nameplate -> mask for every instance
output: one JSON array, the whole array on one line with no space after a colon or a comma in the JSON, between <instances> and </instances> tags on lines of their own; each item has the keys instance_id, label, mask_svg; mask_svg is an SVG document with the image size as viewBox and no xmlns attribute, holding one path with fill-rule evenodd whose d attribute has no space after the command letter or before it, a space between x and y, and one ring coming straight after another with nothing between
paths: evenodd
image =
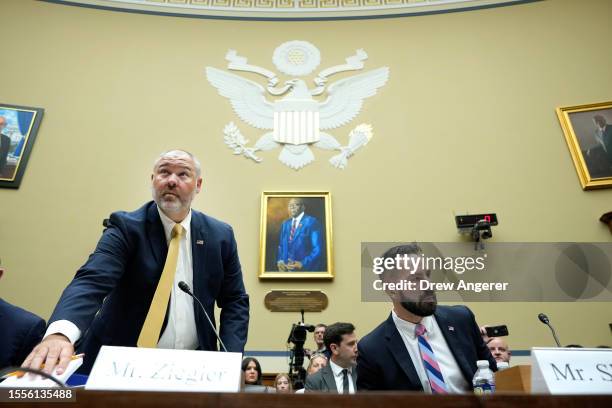
<instances>
[{"instance_id":1,"label":"nameplate","mask_svg":"<svg viewBox=\"0 0 612 408\"><path fill-rule=\"evenodd\" d=\"M171 391L210 392L236 392L240 391L241 375L241 365L242 355L238 353L184 350L177 350L103 346L100 350L88 380L85 388L91 390Z\"/></svg>"},{"instance_id":2,"label":"nameplate","mask_svg":"<svg viewBox=\"0 0 612 408\"><path fill-rule=\"evenodd\" d=\"M612 349L588 348L533 348L531 353L532 361L532 393L569 394L612 394Z\"/></svg>"}]
</instances>

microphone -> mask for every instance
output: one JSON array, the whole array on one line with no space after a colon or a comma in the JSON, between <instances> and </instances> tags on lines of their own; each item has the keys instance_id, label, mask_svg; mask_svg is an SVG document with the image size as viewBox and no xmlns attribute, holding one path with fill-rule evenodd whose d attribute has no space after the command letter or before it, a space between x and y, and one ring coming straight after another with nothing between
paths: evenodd
<instances>
[{"instance_id":1,"label":"microphone","mask_svg":"<svg viewBox=\"0 0 612 408\"><path fill-rule=\"evenodd\" d=\"M543 313L538 314L538 318L541 322L549 327L553 335L555 341L558 347L561 347L560 343L558 339L555 331L551 324L547 315Z\"/></svg>"},{"instance_id":2,"label":"microphone","mask_svg":"<svg viewBox=\"0 0 612 408\"><path fill-rule=\"evenodd\" d=\"M214 332L219 342L222 347L223 351L228 352L218 333L210 318L203 305L200 301L192 292L188 284L181 280L178 284L179 289L180 289L187 294L193 298L198 303L200 307L207 319L210 326Z\"/></svg>"}]
</instances>

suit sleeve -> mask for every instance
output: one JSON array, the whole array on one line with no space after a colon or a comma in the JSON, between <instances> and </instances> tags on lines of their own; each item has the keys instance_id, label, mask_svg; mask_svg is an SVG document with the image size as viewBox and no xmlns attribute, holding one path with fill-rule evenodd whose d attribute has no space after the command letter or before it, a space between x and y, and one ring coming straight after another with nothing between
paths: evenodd
<instances>
[{"instance_id":1,"label":"suit sleeve","mask_svg":"<svg viewBox=\"0 0 612 408\"><path fill-rule=\"evenodd\" d=\"M322 380L322 376L318 372L312 375L307 375L305 385L305 392L314 392L322 390L320 384Z\"/></svg>"},{"instance_id":2,"label":"suit sleeve","mask_svg":"<svg viewBox=\"0 0 612 408\"><path fill-rule=\"evenodd\" d=\"M378 367L374 360L374 356L365 349L358 342L358 354L356 372L357 370L357 381L356 379L357 390L378 390L385 389L379 383L382 378L382 373L378 373Z\"/></svg>"},{"instance_id":3,"label":"suit sleeve","mask_svg":"<svg viewBox=\"0 0 612 408\"><path fill-rule=\"evenodd\" d=\"M497 371L497 364L495 359L488 348L483 339L478 325L476 321L473 313L470 309L466 307L470 317L471 321L471 334L474 341L477 354L479 360L489 360L489 366L492 371Z\"/></svg>"},{"instance_id":4,"label":"suit sleeve","mask_svg":"<svg viewBox=\"0 0 612 408\"><path fill-rule=\"evenodd\" d=\"M238 256L237 245L234 236L233 231L230 226L230 235L229 246L227 252L224 256L224 276L219 297L216 302L221 309L220 320L220 336L228 351L233 352L243 352L247 340L249 317L249 298L245 290L239 257Z\"/></svg>"},{"instance_id":5,"label":"suit sleeve","mask_svg":"<svg viewBox=\"0 0 612 408\"><path fill-rule=\"evenodd\" d=\"M308 238L310 242L311 251L303 260L303 270L314 270L318 269L318 262L321 255L321 246L322 236L321 226L318 220L313 217L313 221L311 230Z\"/></svg>"},{"instance_id":6,"label":"suit sleeve","mask_svg":"<svg viewBox=\"0 0 612 408\"><path fill-rule=\"evenodd\" d=\"M287 263L287 241L288 239L285 226L286 222L282 222L279 234L279 246L278 244L276 259L277 263L281 261Z\"/></svg>"},{"instance_id":7,"label":"suit sleeve","mask_svg":"<svg viewBox=\"0 0 612 408\"><path fill-rule=\"evenodd\" d=\"M87 261L77 272L74 278L64 291L48 323L60 320L67 320L75 324L81 331L85 333L102 304L105 297L112 291L123 274L129 259L130 247L127 237L127 231L124 221L116 212L110 215L110 222L99 241L96 248Z\"/></svg>"},{"instance_id":8,"label":"suit sleeve","mask_svg":"<svg viewBox=\"0 0 612 408\"><path fill-rule=\"evenodd\" d=\"M42 339L45 332L46 325L44 320L40 318L37 318L32 325L28 328L22 341L19 350L16 354L11 365L20 366L26 358L33 349Z\"/></svg>"}]
</instances>

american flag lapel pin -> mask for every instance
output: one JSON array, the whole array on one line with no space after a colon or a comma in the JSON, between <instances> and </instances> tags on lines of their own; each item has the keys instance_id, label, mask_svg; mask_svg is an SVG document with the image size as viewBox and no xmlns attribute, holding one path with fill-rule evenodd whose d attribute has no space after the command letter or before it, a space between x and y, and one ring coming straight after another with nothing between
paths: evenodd
<instances>
[{"instance_id":1,"label":"american flag lapel pin","mask_svg":"<svg viewBox=\"0 0 612 408\"><path fill-rule=\"evenodd\" d=\"M204 245L204 241L202 240L196 240L196 245Z\"/></svg>"},{"instance_id":2,"label":"american flag lapel pin","mask_svg":"<svg viewBox=\"0 0 612 408\"><path fill-rule=\"evenodd\" d=\"M448 326L448 330L450 331L454 331L455 330L453 326Z\"/></svg>"}]
</instances>

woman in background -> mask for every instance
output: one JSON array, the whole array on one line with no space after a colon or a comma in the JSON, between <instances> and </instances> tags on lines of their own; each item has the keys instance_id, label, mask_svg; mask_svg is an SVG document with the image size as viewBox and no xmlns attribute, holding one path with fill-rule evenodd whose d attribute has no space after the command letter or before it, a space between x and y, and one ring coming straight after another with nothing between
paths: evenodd
<instances>
[{"instance_id":1,"label":"woman in background","mask_svg":"<svg viewBox=\"0 0 612 408\"><path fill-rule=\"evenodd\" d=\"M293 388L288 374L284 373L279 373L276 377L274 382L274 386L276 390L277 393L291 393L293 392Z\"/></svg>"},{"instance_id":2,"label":"woman in background","mask_svg":"<svg viewBox=\"0 0 612 408\"><path fill-rule=\"evenodd\" d=\"M262 373L261 366L257 359L252 357L248 357L243 359L241 367L244 375L244 383L247 385L262 385Z\"/></svg>"},{"instance_id":3,"label":"woman in background","mask_svg":"<svg viewBox=\"0 0 612 408\"><path fill-rule=\"evenodd\" d=\"M327 366L328 361L324 354L320 353L316 353L312 355L309 364L306 371L308 376L313 374L319 371L323 367ZM305 388L303 388L296 391L296 393L304 393Z\"/></svg>"}]
</instances>

